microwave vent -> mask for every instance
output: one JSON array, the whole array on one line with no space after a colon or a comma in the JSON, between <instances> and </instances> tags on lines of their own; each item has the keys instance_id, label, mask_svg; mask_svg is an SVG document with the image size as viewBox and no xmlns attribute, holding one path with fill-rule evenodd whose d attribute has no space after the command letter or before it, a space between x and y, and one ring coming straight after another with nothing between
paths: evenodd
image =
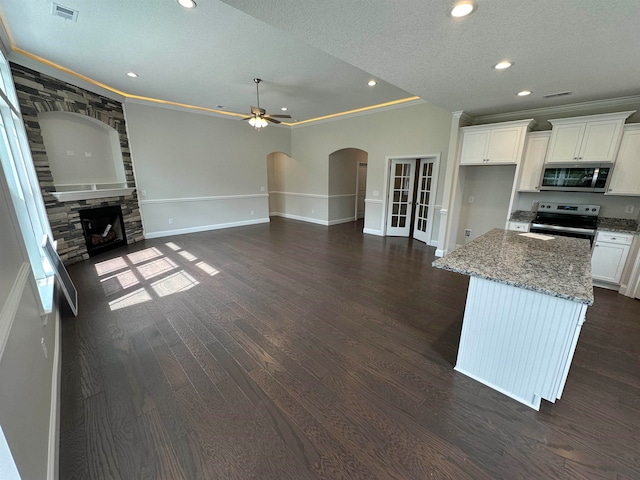
<instances>
[{"instance_id":1,"label":"microwave vent","mask_svg":"<svg viewBox=\"0 0 640 480\"><path fill-rule=\"evenodd\" d=\"M76 23L78 15L78 11L62 5L56 3L52 3L52 8L51 12L53 16L58 16L66 20L70 20Z\"/></svg>"}]
</instances>

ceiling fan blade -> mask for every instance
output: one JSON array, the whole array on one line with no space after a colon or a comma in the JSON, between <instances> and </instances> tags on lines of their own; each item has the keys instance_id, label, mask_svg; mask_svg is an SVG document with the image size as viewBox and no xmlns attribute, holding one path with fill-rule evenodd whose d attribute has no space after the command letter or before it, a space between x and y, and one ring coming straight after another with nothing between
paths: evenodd
<instances>
[{"instance_id":1,"label":"ceiling fan blade","mask_svg":"<svg viewBox=\"0 0 640 480\"><path fill-rule=\"evenodd\" d=\"M278 124L282 123L280 121L269 117L270 116L264 116L263 118L268 121L272 123Z\"/></svg>"},{"instance_id":2,"label":"ceiling fan blade","mask_svg":"<svg viewBox=\"0 0 640 480\"><path fill-rule=\"evenodd\" d=\"M254 118L253 114L252 116L247 117L240 119L243 121L248 120L252 118Z\"/></svg>"},{"instance_id":3,"label":"ceiling fan blade","mask_svg":"<svg viewBox=\"0 0 640 480\"><path fill-rule=\"evenodd\" d=\"M254 115L265 115L266 111L263 109L259 107L251 106L251 113Z\"/></svg>"},{"instance_id":4,"label":"ceiling fan blade","mask_svg":"<svg viewBox=\"0 0 640 480\"><path fill-rule=\"evenodd\" d=\"M274 118L291 118L291 116L289 115L285 115L271 114L267 114L264 116Z\"/></svg>"}]
</instances>

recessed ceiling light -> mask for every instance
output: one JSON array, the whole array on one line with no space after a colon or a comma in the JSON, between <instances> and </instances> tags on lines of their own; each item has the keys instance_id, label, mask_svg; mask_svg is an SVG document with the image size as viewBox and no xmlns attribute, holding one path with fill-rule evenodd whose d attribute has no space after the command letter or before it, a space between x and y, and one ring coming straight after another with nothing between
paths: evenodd
<instances>
[{"instance_id":1,"label":"recessed ceiling light","mask_svg":"<svg viewBox=\"0 0 640 480\"><path fill-rule=\"evenodd\" d=\"M287 107L283 107L282 106L281 111L287 111L288 110Z\"/></svg>"},{"instance_id":2,"label":"recessed ceiling light","mask_svg":"<svg viewBox=\"0 0 640 480\"><path fill-rule=\"evenodd\" d=\"M512 66L513 64L512 62L508 61L502 61L492 67L495 69L499 70L506 69Z\"/></svg>"},{"instance_id":3,"label":"recessed ceiling light","mask_svg":"<svg viewBox=\"0 0 640 480\"><path fill-rule=\"evenodd\" d=\"M532 92L528 90L524 90L519 92L518 91L517 95L522 97L523 96L527 96L531 94Z\"/></svg>"},{"instance_id":4,"label":"recessed ceiling light","mask_svg":"<svg viewBox=\"0 0 640 480\"><path fill-rule=\"evenodd\" d=\"M139 75L132 71L131 71L127 73L127 77L128 76L132 78L137 78L138 76Z\"/></svg>"},{"instance_id":5,"label":"recessed ceiling light","mask_svg":"<svg viewBox=\"0 0 640 480\"><path fill-rule=\"evenodd\" d=\"M453 5L449 11L449 15L452 17L457 18L465 17L475 11L478 5L472 0L460 0Z\"/></svg>"},{"instance_id":6,"label":"recessed ceiling light","mask_svg":"<svg viewBox=\"0 0 640 480\"><path fill-rule=\"evenodd\" d=\"M183 7L188 9L192 9L196 7L197 5L195 1L193 0L177 0L179 4Z\"/></svg>"},{"instance_id":7,"label":"recessed ceiling light","mask_svg":"<svg viewBox=\"0 0 640 480\"><path fill-rule=\"evenodd\" d=\"M378 83L374 80L370 80L368 83L369 86L374 86Z\"/></svg>"}]
</instances>

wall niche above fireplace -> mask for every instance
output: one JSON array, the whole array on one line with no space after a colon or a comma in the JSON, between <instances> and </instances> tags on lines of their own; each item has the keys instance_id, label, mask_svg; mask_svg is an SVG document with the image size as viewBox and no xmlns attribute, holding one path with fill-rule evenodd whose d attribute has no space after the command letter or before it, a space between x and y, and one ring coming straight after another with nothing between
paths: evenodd
<instances>
[{"instance_id":1,"label":"wall niche above fireplace","mask_svg":"<svg viewBox=\"0 0 640 480\"><path fill-rule=\"evenodd\" d=\"M91 117L73 112L61 111L47 111L39 114L38 119L41 129L54 183L55 191L49 192L60 201L69 201L127 195L134 190L127 185L118 132L107 124Z\"/></svg>"}]
</instances>

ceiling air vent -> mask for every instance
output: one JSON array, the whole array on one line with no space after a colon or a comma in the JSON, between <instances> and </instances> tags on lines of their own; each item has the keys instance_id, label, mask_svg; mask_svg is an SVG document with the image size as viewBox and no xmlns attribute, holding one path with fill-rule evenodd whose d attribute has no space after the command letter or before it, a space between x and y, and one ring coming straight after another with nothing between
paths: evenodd
<instances>
[{"instance_id":1,"label":"ceiling air vent","mask_svg":"<svg viewBox=\"0 0 640 480\"><path fill-rule=\"evenodd\" d=\"M52 3L52 15L61 17L66 20L77 21L78 11L64 6L56 3Z\"/></svg>"},{"instance_id":2,"label":"ceiling air vent","mask_svg":"<svg viewBox=\"0 0 640 480\"><path fill-rule=\"evenodd\" d=\"M564 91L566 92L561 92L544 95L541 97L546 99L548 98L552 98L566 96L570 95L573 93L570 91Z\"/></svg>"}]
</instances>

